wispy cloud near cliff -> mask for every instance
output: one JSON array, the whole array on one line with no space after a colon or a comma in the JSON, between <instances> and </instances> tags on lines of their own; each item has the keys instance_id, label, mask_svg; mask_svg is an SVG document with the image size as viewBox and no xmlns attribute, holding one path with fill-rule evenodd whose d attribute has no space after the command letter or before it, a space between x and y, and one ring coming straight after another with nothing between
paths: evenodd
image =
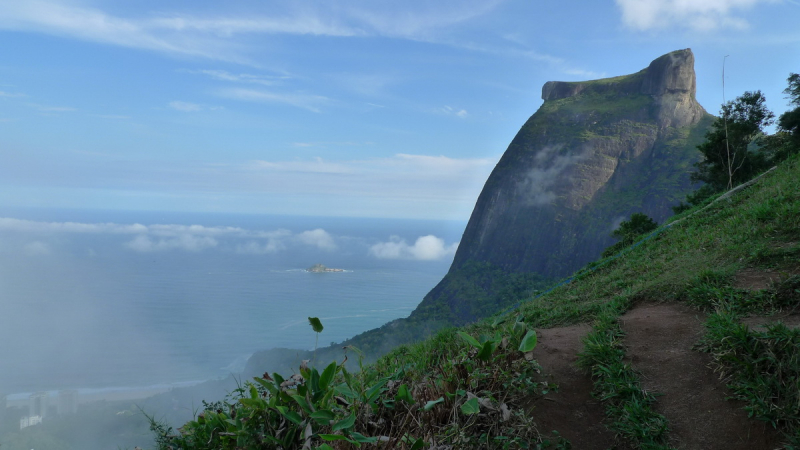
<instances>
[{"instance_id":1,"label":"wispy cloud near cliff","mask_svg":"<svg viewBox=\"0 0 800 450\"><path fill-rule=\"evenodd\" d=\"M665 0L615 0L621 11L623 23L627 26L640 31L655 29L675 28L687 28L698 31L711 31L721 28L743 29L749 26L745 12L761 3L776 3L776 0L721 0L699 1Z\"/></svg>"},{"instance_id":2,"label":"wispy cloud near cliff","mask_svg":"<svg viewBox=\"0 0 800 450\"><path fill-rule=\"evenodd\" d=\"M370 254L380 259L399 259L422 260L439 260L454 255L459 243L454 243L447 245L444 240L433 235L420 236L412 245L405 240L397 236L392 236L389 241L383 242L373 245L370 249Z\"/></svg>"},{"instance_id":3,"label":"wispy cloud near cliff","mask_svg":"<svg viewBox=\"0 0 800 450\"><path fill-rule=\"evenodd\" d=\"M537 206L548 204L556 199L555 186L558 181L564 181L564 174L570 166L585 159L588 155L584 153L563 155L559 153L563 146L548 146L539 150L534 159L536 166L530 170L520 184L520 192L525 195L529 204Z\"/></svg>"}]
</instances>

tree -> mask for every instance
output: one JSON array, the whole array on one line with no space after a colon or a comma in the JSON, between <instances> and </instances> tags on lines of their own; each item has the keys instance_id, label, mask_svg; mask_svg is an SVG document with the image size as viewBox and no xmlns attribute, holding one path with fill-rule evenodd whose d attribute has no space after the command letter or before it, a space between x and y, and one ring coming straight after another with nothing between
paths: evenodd
<instances>
[{"instance_id":1,"label":"tree","mask_svg":"<svg viewBox=\"0 0 800 450\"><path fill-rule=\"evenodd\" d=\"M790 105L796 106L781 114L777 121L778 127L776 133L765 138L763 147L765 151L769 156L770 164L776 164L786 159L791 155L795 153L800 153L800 74L791 73L787 80L788 86L783 92L787 95Z\"/></svg>"},{"instance_id":2,"label":"tree","mask_svg":"<svg viewBox=\"0 0 800 450\"><path fill-rule=\"evenodd\" d=\"M789 86L783 91L786 95L790 102L795 108L782 113L778 121L780 131L789 133L796 144L800 144L800 74L795 73L791 73L787 80Z\"/></svg>"},{"instance_id":3,"label":"tree","mask_svg":"<svg viewBox=\"0 0 800 450\"><path fill-rule=\"evenodd\" d=\"M723 191L750 179L768 166L768 157L760 148L764 134L763 129L774 122L774 114L767 109L764 95L759 91L747 92L722 106L720 117L713 122L712 128L706 135L706 142L697 147L704 154L704 159L696 164L697 172L692 175L693 180L705 182L715 191Z\"/></svg>"},{"instance_id":4,"label":"tree","mask_svg":"<svg viewBox=\"0 0 800 450\"><path fill-rule=\"evenodd\" d=\"M602 257L612 256L624 248L635 242L638 238L651 232L658 228L658 223L648 216L642 213L634 213L628 221L624 221L612 232L612 236L620 239L620 241L604 250Z\"/></svg>"},{"instance_id":5,"label":"tree","mask_svg":"<svg viewBox=\"0 0 800 450\"><path fill-rule=\"evenodd\" d=\"M634 238L648 233L658 228L658 223L648 216L642 213L634 213L628 221L621 222L618 228L612 232L612 236L625 240L625 239Z\"/></svg>"}]
</instances>

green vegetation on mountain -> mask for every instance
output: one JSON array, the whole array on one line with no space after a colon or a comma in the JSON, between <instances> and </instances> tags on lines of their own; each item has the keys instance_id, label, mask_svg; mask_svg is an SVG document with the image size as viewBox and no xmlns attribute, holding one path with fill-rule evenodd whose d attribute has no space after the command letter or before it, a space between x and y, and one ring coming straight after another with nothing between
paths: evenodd
<instances>
[{"instance_id":1,"label":"green vegetation on mountain","mask_svg":"<svg viewBox=\"0 0 800 450\"><path fill-rule=\"evenodd\" d=\"M746 330L738 323L745 313L768 313L797 307L800 298L798 277L800 250L800 159L796 154L749 187L704 207L698 207L674 217L648 239L617 256L600 261L576 275L573 281L522 303L516 310L457 329L447 329L420 343L400 346L373 364L351 374L339 361L323 369L301 368L294 384L276 374L247 383L231 397L183 427L179 437L168 437L173 431L163 430L161 448L279 448L267 435L283 441L282 448L348 448L393 445L397 448L430 448L435 445L453 445L465 448L568 448L563 438L535 428L533 400L548 393L555 386L541 379L537 362L527 359L522 345L531 330L575 323L595 323L595 332L586 338L583 365L592 371L598 395L608 406L609 424L636 448L668 448L669 421L652 410L659 398L641 394L634 365L625 362L616 317L641 302L684 302L712 312L704 345L733 383L735 395L745 399L755 419L773 423L786 433L786 440L797 439L800 407L790 394L799 375L796 331L769 324L764 332ZM750 291L733 288L733 276L744 269L765 270L781 275L781 280L762 290ZM347 358L358 359L357 350L350 348Z\"/></svg>"}]
</instances>

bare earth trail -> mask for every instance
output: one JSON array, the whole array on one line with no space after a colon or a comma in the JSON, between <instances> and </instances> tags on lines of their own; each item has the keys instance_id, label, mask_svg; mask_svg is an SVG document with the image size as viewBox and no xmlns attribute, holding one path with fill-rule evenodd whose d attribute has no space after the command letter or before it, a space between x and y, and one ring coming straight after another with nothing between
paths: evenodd
<instances>
[{"instance_id":1,"label":"bare earth trail","mask_svg":"<svg viewBox=\"0 0 800 450\"><path fill-rule=\"evenodd\" d=\"M626 336L624 341L627 355L633 367L642 374L641 382L644 389L660 393L655 409L669 420L671 443L674 448L689 450L725 449L736 450L768 450L780 448L780 435L761 421L749 420L741 402L724 399L730 392L709 367L711 355L692 350L693 345L700 339L704 331L702 314L686 306L677 304L655 304L636 307L621 317L620 321Z\"/></svg>"},{"instance_id":2,"label":"bare earth trail","mask_svg":"<svg viewBox=\"0 0 800 450\"><path fill-rule=\"evenodd\" d=\"M638 305L619 319L626 334L624 342L629 362L642 376L641 381L643 388L660 394L655 409L669 420L670 446L682 450L769 450L782 448L780 434L759 421L749 419L740 401L725 400L730 393L724 384L710 368L711 356L692 349L704 332L702 313L680 304ZM535 401L532 413L541 434L549 436L552 430L556 430L573 444L575 450L628 449L627 444L616 439L614 432L607 430L603 404L591 396L592 384L589 375L576 367L577 355L583 348L582 338L590 331L590 325L583 325L537 330L539 341L533 357L542 365L542 381L552 381L559 386L558 391L549 393Z\"/></svg>"},{"instance_id":3,"label":"bare earth trail","mask_svg":"<svg viewBox=\"0 0 800 450\"><path fill-rule=\"evenodd\" d=\"M543 381L555 382L559 387L557 392L551 392L536 401L532 413L540 433L548 436L554 429L572 443L572 449L599 450L628 448L615 443L615 435L604 426L605 418L603 405L591 396L593 387L591 377L576 366L577 354L583 350L582 339L592 330L588 324L537 330L538 343L533 356L542 367Z\"/></svg>"}]
</instances>

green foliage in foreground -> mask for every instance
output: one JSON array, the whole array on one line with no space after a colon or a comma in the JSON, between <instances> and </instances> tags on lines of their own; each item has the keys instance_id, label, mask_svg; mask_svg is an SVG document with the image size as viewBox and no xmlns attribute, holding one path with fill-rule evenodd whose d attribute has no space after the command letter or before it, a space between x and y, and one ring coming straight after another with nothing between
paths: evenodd
<instances>
[{"instance_id":1,"label":"green foliage in foreground","mask_svg":"<svg viewBox=\"0 0 800 450\"><path fill-rule=\"evenodd\" d=\"M711 354L714 359L716 370L732 390L734 398L744 401L749 416L766 422L777 428L784 430L792 444L787 448L800 448L800 367L800 329L789 328L779 321L768 323L761 329L751 328L739 321L746 313L773 313L787 307L796 307L800 302L800 275L788 276L768 289L754 292L733 288L730 284L730 277L714 272L707 272L700 275L695 286L688 290L689 300L699 306L713 311L706 320L706 333L699 348Z\"/></svg>"},{"instance_id":2,"label":"green foliage in foreground","mask_svg":"<svg viewBox=\"0 0 800 450\"><path fill-rule=\"evenodd\" d=\"M332 362L321 372L303 363L298 373L286 378L277 373L255 378L238 389L224 401L208 404L203 412L176 431L151 420L160 449L341 449L386 443L398 448L420 449L429 445L452 445L458 448L545 448L551 442L540 436L522 401L547 391L549 384L535 381L540 366L527 355L536 345L535 333L522 321L514 320L507 323L500 321L494 324L493 333L474 336L465 332L446 331L413 348L403 347L395 352L393 358L351 374L342 363ZM559 438L553 443L568 449L568 444Z\"/></svg>"}]
</instances>

